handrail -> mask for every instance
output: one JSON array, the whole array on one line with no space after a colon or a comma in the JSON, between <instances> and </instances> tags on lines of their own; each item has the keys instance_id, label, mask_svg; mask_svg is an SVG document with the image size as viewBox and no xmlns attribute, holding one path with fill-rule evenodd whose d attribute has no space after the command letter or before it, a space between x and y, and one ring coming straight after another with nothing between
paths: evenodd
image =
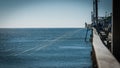
<instances>
[{"instance_id":1,"label":"handrail","mask_svg":"<svg viewBox=\"0 0 120 68\"><path fill-rule=\"evenodd\" d=\"M108 50L102 42L95 28L93 28L93 48L95 52L95 54L97 65L98 68L120 68L120 64L119 63L109 50Z\"/></svg>"}]
</instances>

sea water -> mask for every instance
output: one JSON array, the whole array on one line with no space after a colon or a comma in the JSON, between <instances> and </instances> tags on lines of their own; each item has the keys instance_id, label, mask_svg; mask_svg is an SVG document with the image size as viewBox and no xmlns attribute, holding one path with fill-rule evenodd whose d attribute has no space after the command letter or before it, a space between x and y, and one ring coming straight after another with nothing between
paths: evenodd
<instances>
[{"instance_id":1,"label":"sea water","mask_svg":"<svg viewBox=\"0 0 120 68\"><path fill-rule=\"evenodd\" d=\"M0 68L92 68L91 52L92 50L91 42L89 41L91 33L91 30L88 31L87 35L87 39L85 42L86 33L87 29L83 28L1 28L0 31Z\"/></svg>"}]
</instances>

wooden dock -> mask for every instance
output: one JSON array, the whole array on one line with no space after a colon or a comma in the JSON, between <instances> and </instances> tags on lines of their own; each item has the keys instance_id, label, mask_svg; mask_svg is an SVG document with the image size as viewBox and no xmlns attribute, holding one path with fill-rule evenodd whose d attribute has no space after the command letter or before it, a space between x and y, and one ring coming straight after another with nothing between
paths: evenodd
<instances>
[{"instance_id":1,"label":"wooden dock","mask_svg":"<svg viewBox=\"0 0 120 68\"><path fill-rule=\"evenodd\" d=\"M98 68L120 68L120 64L119 63L109 50L105 47L100 38L96 30L96 29L93 28L93 47L95 54L97 65Z\"/></svg>"}]
</instances>

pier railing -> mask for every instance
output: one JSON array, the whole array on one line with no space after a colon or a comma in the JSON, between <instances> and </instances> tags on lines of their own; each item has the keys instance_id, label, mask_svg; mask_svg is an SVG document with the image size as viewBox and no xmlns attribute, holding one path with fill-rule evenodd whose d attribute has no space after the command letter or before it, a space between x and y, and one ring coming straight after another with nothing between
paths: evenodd
<instances>
[{"instance_id":1,"label":"pier railing","mask_svg":"<svg viewBox=\"0 0 120 68\"><path fill-rule=\"evenodd\" d=\"M92 42L93 46L94 51L93 49L94 53L91 54L94 54L95 58L94 58L96 62L97 66L97 68L120 68L120 64L119 63L109 50L105 47L100 38L96 30L96 29L93 28L93 44Z\"/></svg>"}]
</instances>

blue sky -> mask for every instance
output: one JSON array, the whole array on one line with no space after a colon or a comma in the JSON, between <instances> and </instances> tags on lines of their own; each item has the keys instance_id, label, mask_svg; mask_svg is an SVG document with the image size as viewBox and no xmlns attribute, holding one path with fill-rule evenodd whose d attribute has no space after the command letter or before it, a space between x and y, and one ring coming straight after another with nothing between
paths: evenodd
<instances>
[{"instance_id":1,"label":"blue sky","mask_svg":"<svg viewBox=\"0 0 120 68\"><path fill-rule=\"evenodd\" d=\"M91 12L93 8L92 1L93 0L0 0L0 28L44 28L48 27L57 28L74 27L72 28L84 27L84 23L87 22L87 23L91 23ZM99 5L99 16L104 16L106 11L109 13L112 12L112 0L100 0Z\"/></svg>"}]
</instances>

